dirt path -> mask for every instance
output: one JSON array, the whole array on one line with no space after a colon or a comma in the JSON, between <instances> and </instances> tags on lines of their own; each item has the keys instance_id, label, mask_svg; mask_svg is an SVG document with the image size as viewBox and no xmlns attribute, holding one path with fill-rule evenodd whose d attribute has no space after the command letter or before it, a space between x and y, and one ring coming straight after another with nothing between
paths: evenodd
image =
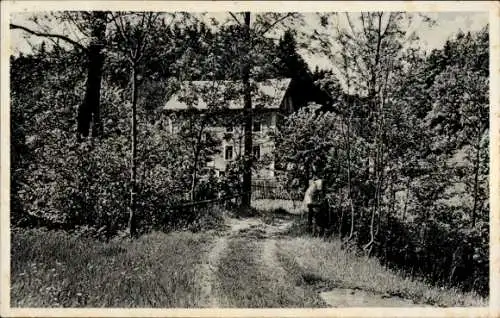
<instances>
[{"instance_id":1,"label":"dirt path","mask_svg":"<svg viewBox=\"0 0 500 318\"><path fill-rule=\"evenodd\" d=\"M312 285L294 285L297 278L286 269L278 257L279 248L277 242L287 238L286 232L293 222L293 218L276 218L265 223L262 218L254 217L240 219L227 217L226 221L227 229L217 237L208 255L207 261L200 270L201 287L204 307L219 307L228 303L227 299L231 296L219 287L220 283L218 279L228 279L224 276L216 276L222 258L232 251L230 246L235 242L251 242L252 248L243 254L246 259L255 263L256 271L263 274L270 279L268 285L278 286L281 290L285 289L294 296L281 296L293 303L302 304L306 307L314 306L327 307L372 306L407 307L413 305L411 301L396 297L387 297L366 291L342 288L326 289L318 289ZM248 273L242 272L239 280ZM240 248L245 245L239 244Z\"/></svg>"},{"instance_id":2,"label":"dirt path","mask_svg":"<svg viewBox=\"0 0 500 318\"><path fill-rule=\"evenodd\" d=\"M221 255L226 250L227 246L227 237L223 236L216 239L210 252L207 259L207 263L203 264L198 273L199 276L198 281L200 281L201 287L202 307L215 308L219 307L217 284L216 277L215 273L217 269Z\"/></svg>"},{"instance_id":3,"label":"dirt path","mask_svg":"<svg viewBox=\"0 0 500 318\"><path fill-rule=\"evenodd\" d=\"M218 287L216 272L219 265L221 256L223 256L227 249L230 241L238 238L245 237L266 238L283 233L292 222L283 222L278 225L268 225L264 223L261 218L248 218L240 219L227 217L226 222L227 230L219 234L212 246L205 263L199 268L197 281L200 281L201 289L202 307L214 308L219 307L221 303L219 298L221 294ZM274 259L274 255L276 246L274 240L265 240L262 249L264 256L266 267L271 268L278 267ZM285 274L279 273L282 277Z\"/></svg>"},{"instance_id":4,"label":"dirt path","mask_svg":"<svg viewBox=\"0 0 500 318\"><path fill-rule=\"evenodd\" d=\"M405 307L416 306L412 301L397 297L385 297L385 296L363 290L346 288L338 288L328 291L320 292L320 296L329 306L336 307Z\"/></svg>"},{"instance_id":5,"label":"dirt path","mask_svg":"<svg viewBox=\"0 0 500 318\"><path fill-rule=\"evenodd\" d=\"M227 224L230 228L229 232L232 237L251 236L255 236L261 239L275 238L284 236L286 232L292 224L292 220L276 219L272 224L268 224L264 223L262 219L255 217L242 219L230 218L227 220Z\"/></svg>"},{"instance_id":6,"label":"dirt path","mask_svg":"<svg viewBox=\"0 0 500 318\"><path fill-rule=\"evenodd\" d=\"M216 274L217 269L219 265L221 256L226 252L230 240L240 236L240 233L263 224L259 218L251 218L241 219L231 218L227 217L226 222L227 230L219 234L212 245L210 252L208 254L207 261L201 265L197 273L197 281L199 281L201 286L201 301L202 307L209 308L216 308L220 306L220 292L217 285L218 285Z\"/></svg>"}]
</instances>

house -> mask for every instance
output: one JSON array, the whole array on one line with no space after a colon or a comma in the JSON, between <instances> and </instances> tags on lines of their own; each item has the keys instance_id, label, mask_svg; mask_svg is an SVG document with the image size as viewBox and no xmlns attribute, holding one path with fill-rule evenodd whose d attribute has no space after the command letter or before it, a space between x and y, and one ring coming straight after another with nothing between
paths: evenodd
<instances>
[{"instance_id":1,"label":"house","mask_svg":"<svg viewBox=\"0 0 500 318\"><path fill-rule=\"evenodd\" d=\"M219 176L225 173L229 164L244 153L244 144L243 113L244 107L242 81L194 81L192 82L182 82L178 91L169 98L163 109L168 118L167 130L175 134L180 123L187 116L200 116L200 114L208 114L217 119L203 132L221 140L220 149L207 164ZM254 169L253 176L258 179L274 179L274 163L273 159L274 143L270 135L279 125L280 119L295 110L293 99L290 91L291 79L270 79L258 82L251 82L253 119L252 127L253 139L253 153L258 168Z\"/></svg>"}]
</instances>

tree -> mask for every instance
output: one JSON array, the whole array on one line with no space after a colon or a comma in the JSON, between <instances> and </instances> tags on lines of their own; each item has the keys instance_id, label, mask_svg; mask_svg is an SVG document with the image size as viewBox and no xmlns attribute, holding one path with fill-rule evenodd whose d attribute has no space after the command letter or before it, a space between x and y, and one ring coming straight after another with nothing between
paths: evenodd
<instances>
[{"instance_id":1,"label":"tree","mask_svg":"<svg viewBox=\"0 0 500 318\"><path fill-rule=\"evenodd\" d=\"M244 209L250 209L251 199L251 190L252 170L253 156L252 147L253 141L252 124L253 122L251 90L249 79L251 66L250 49L252 46L250 35L250 12L244 12L244 19L245 23L244 32L244 39L246 50L247 51L242 54L247 56L247 61L242 67L242 76L244 88L244 156L243 179L242 189L243 189L242 205Z\"/></svg>"},{"instance_id":2,"label":"tree","mask_svg":"<svg viewBox=\"0 0 500 318\"><path fill-rule=\"evenodd\" d=\"M77 126L78 136L88 137L91 124L92 124L92 135L96 136L100 135L102 131L100 115L100 94L102 73L102 69L105 57L103 51L107 41L106 36L107 25L109 22L109 13L104 11L83 11L79 12L62 12L53 14L54 21L48 16L43 19L51 23L63 23L68 24L82 36L88 40L88 44L83 44L79 41L72 39L69 35L51 33L48 27L42 27L40 20L36 15L32 18L42 30L35 30L16 24L10 24L10 29L18 29L33 35L47 38L53 40L61 40L79 50L85 54L87 58L87 86L84 99L78 110L77 120L78 124ZM52 41L57 48L60 45L58 41Z\"/></svg>"},{"instance_id":3,"label":"tree","mask_svg":"<svg viewBox=\"0 0 500 318\"><path fill-rule=\"evenodd\" d=\"M488 60L484 59L488 41L486 28L474 35L459 33L454 41L448 41L443 53L453 58L436 76L432 84L429 88L429 97L433 100L432 108L427 117L429 127L432 131L434 144L440 142L440 136L447 136L447 141L441 148L443 155L453 160L458 169L463 171L466 187L472 198L472 205L470 209L470 226L475 227L478 213L482 214L486 194L487 174L487 151L486 146L488 139L489 118L488 113ZM465 166L457 161L461 155L465 155Z\"/></svg>"},{"instance_id":4,"label":"tree","mask_svg":"<svg viewBox=\"0 0 500 318\"><path fill-rule=\"evenodd\" d=\"M370 209L370 239L365 245L366 249L370 248L375 241L375 217L381 213L381 195L386 185L388 164L392 158L389 157L387 141L391 132L388 120L389 107L395 107L390 98L393 88L391 84L394 78L394 73L403 66L402 53L408 42L415 40L415 35L407 32L408 28L407 22L413 19L412 15L402 13L362 12L353 19L352 15L347 13L343 16L337 15L326 15L321 17L324 25L331 25L336 18L337 24L335 42L339 47L340 56L333 55L331 42L328 33L315 32L315 39L323 43L323 52L335 60L340 62L345 67L339 69L340 73L353 89L366 97L367 117L364 121L364 125L369 127L364 136L371 150L369 155L368 168L369 173L366 180L369 191L366 197L368 201L364 203ZM342 17L345 27L340 27L338 22Z\"/></svg>"},{"instance_id":5,"label":"tree","mask_svg":"<svg viewBox=\"0 0 500 318\"><path fill-rule=\"evenodd\" d=\"M280 173L278 175L287 186L291 188L298 188L303 190L308 187L309 181L315 176L336 175L338 171L332 171L332 169L337 169L337 165L329 165L332 161L333 150L339 147L339 131L341 127L339 124L339 118L334 114L330 112L320 112L320 105L314 104L310 104L287 117L281 128L277 131L275 136L276 150L276 170ZM329 179L325 180L328 186L335 185L335 181Z\"/></svg>"},{"instance_id":6,"label":"tree","mask_svg":"<svg viewBox=\"0 0 500 318\"><path fill-rule=\"evenodd\" d=\"M278 77L292 78L290 90L293 95L294 102L297 108L307 105L308 102L314 102L326 105L331 104L330 96L324 94L325 90L313 82L321 77L324 79L327 75L326 72L322 74L318 73L312 74L307 64L298 52L298 44L296 38L295 33L288 28L280 38L277 47L276 58L273 64Z\"/></svg>"},{"instance_id":7,"label":"tree","mask_svg":"<svg viewBox=\"0 0 500 318\"><path fill-rule=\"evenodd\" d=\"M227 112L227 95L230 91L233 85L220 81L212 80L198 83L185 84L177 93L180 100L184 101L188 105L189 109L184 112L177 115L172 114L170 120L174 119L179 130L178 135L186 145L191 178L190 183L190 200L195 201L199 173L202 166L208 162L217 151L216 147L220 145L221 140L213 133L210 128L216 126L222 127L234 123L238 119L224 113L225 109ZM198 103L200 100L208 106L200 110Z\"/></svg>"},{"instance_id":8,"label":"tree","mask_svg":"<svg viewBox=\"0 0 500 318\"><path fill-rule=\"evenodd\" d=\"M133 29L140 29L140 15L129 16L131 27L127 27L127 19L123 17L125 34L130 35L129 42L124 42L119 30L112 23L107 29L106 61L101 94L103 115L107 118L105 132L100 143L94 145L91 138L80 145L75 145L76 139L69 136L74 120L72 115L85 89L85 56L78 50L55 46L49 49L47 44L34 48L34 56L12 57L12 78L13 137L15 148L13 164L13 202L17 212L21 206L29 215L37 215L49 223L54 220L69 227L84 225L96 230L103 228L116 230L126 226L128 221L123 210L130 202L127 178L127 165L123 160L128 150L126 135L131 127L130 114L131 86L129 52L138 36L133 33ZM169 226L178 215L164 212L181 199L181 194L177 186L181 184L188 188L192 183L191 175L197 175L199 171L193 171L191 156L183 163L184 155L193 153L191 144L187 146L164 131L158 131L146 113L153 111L144 107L145 100L140 98L148 83L163 82L175 85L179 81L167 77L177 70L173 65L186 49L184 34L178 27L180 22L189 29L194 28L195 23L184 22L185 15L175 15L176 22L170 25L170 19L160 19L149 31L149 36L154 36L155 52L151 54L151 45L145 46L144 57L137 64L137 82L136 122L136 187L135 222L142 232L153 225ZM200 163L207 154L204 147L208 142L201 141L198 145ZM162 101L148 101L157 108ZM187 162L191 166L184 170L182 164ZM92 147L92 154L86 153Z\"/></svg>"},{"instance_id":9,"label":"tree","mask_svg":"<svg viewBox=\"0 0 500 318\"><path fill-rule=\"evenodd\" d=\"M242 42L240 48L240 54L243 58L240 62L241 77L243 85L244 115L244 135L243 177L242 190L243 188L242 208L246 210L250 209L252 174L253 159L252 146L252 93L256 91L250 82L250 77L259 78L259 70L263 71L267 70L262 61L265 60L265 52L270 48L266 46L265 35L279 25L284 23L288 20L301 18L298 13L266 13L255 15L255 19L254 27L251 28L251 12L244 12L242 15L244 19L243 24L234 13L230 13L232 20L237 23L242 31Z\"/></svg>"},{"instance_id":10,"label":"tree","mask_svg":"<svg viewBox=\"0 0 500 318\"><path fill-rule=\"evenodd\" d=\"M137 179L137 104L139 89L142 79L141 68L143 65L141 61L154 53L153 37L158 30L156 24L161 15L160 13L148 12L130 13L120 12L118 13L112 13L112 19L117 32L115 43L117 47L124 55L129 65L131 89L131 155L130 196L128 226L130 237L137 236L136 211Z\"/></svg>"},{"instance_id":11,"label":"tree","mask_svg":"<svg viewBox=\"0 0 500 318\"><path fill-rule=\"evenodd\" d=\"M347 154L347 172L351 162L359 173L347 189L351 188L356 207L354 215L358 226L348 234L369 253L373 251L387 260L408 264L413 262L421 264L412 268L427 274L432 281L460 281L469 286L474 285L464 273L458 275L458 268L483 268L483 252L487 250L487 230L485 225L487 202L487 154L486 147L488 131L487 94L487 36L484 30L473 35L459 34L448 41L442 49L436 49L426 56L412 40L416 38L407 32L406 22L412 19L406 14L360 13L355 20L351 15L345 17L344 24L339 23L338 36L319 32L314 36L326 54L340 65L338 71L347 90L356 92L361 96L343 99L339 106L346 127L342 135L346 141L355 138L360 142L344 149ZM369 162L354 163L349 158L351 150L358 151L360 158L369 157ZM403 213L399 215L397 199L403 193L405 202L400 207ZM340 15L330 15L325 18L325 24L329 24ZM449 252L443 252L443 246L448 246Z\"/></svg>"}]
</instances>

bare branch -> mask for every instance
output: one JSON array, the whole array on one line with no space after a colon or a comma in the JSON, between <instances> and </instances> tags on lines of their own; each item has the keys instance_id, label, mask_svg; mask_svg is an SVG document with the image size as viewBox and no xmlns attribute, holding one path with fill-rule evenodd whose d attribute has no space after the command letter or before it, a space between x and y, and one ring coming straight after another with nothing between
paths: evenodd
<instances>
[{"instance_id":1,"label":"bare branch","mask_svg":"<svg viewBox=\"0 0 500 318\"><path fill-rule=\"evenodd\" d=\"M356 37L356 34L354 26L351 20L348 12L345 13L346 17L346 20L347 18L348 24L349 26L353 37Z\"/></svg>"},{"instance_id":2,"label":"bare branch","mask_svg":"<svg viewBox=\"0 0 500 318\"><path fill-rule=\"evenodd\" d=\"M281 22L290 17L293 16L293 13L287 13L287 14L279 19L278 19L267 28L259 34L262 36L270 30L276 25Z\"/></svg>"},{"instance_id":3,"label":"bare branch","mask_svg":"<svg viewBox=\"0 0 500 318\"><path fill-rule=\"evenodd\" d=\"M240 25L243 25L241 23L237 18L232 12L229 12L229 13L236 22Z\"/></svg>"},{"instance_id":4,"label":"bare branch","mask_svg":"<svg viewBox=\"0 0 500 318\"><path fill-rule=\"evenodd\" d=\"M137 62L141 53L143 53L139 51L142 49L142 44L143 42L146 43L145 39L146 35L144 33L144 25L146 17L146 14L142 14L140 25L140 29L142 34L140 34L139 38L136 39L135 44L135 49L133 55L133 60ZM148 22L151 16L152 15L149 15L148 20Z\"/></svg>"},{"instance_id":5,"label":"bare branch","mask_svg":"<svg viewBox=\"0 0 500 318\"><path fill-rule=\"evenodd\" d=\"M389 19L387 25L385 29L382 33L382 39L386 34L391 25L392 21L394 18L394 13L389 13Z\"/></svg>"},{"instance_id":6,"label":"bare branch","mask_svg":"<svg viewBox=\"0 0 500 318\"><path fill-rule=\"evenodd\" d=\"M144 52L149 41L145 38L147 37L149 33L145 33L142 39L142 44L138 52L137 61L138 62L141 60L144 55ZM152 27L160 15L160 13L149 13L151 14L148 16L147 29L150 33L151 32L150 28L152 28Z\"/></svg>"},{"instance_id":7,"label":"bare branch","mask_svg":"<svg viewBox=\"0 0 500 318\"><path fill-rule=\"evenodd\" d=\"M63 15L66 19L70 20L70 21L78 30L81 33L85 36L88 37L90 37L90 35L80 24L72 14L71 12L64 12Z\"/></svg>"},{"instance_id":8,"label":"bare branch","mask_svg":"<svg viewBox=\"0 0 500 318\"><path fill-rule=\"evenodd\" d=\"M365 25L365 19L363 13L361 13L361 17L363 32L365 36L366 39L370 38L368 36L368 32Z\"/></svg>"},{"instance_id":9,"label":"bare branch","mask_svg":"<svg viewBox=\"0 0 500 318\"><path fill-rule=\"evenodd\" d=\"M123 40L127 42L128 43L130 42L129 38L125 35L124 26L123 27L123 22L119 16L117 15L116 17L112 12L112 17L113 21ZM129 45L128 51L130 62L133 56L133 52L130 46ZM126 51L126 48L123 49Z\"/></svg>"},{"instance_id":10,"label":"bare branch","mask_svg":"<svg viewBox=\"0 0 500 318\"><path fill-rule=\"evenodd\" d=\"M18 25L14 24L9 24L10 29L19 29L29 33L36 36L51 38L55 38L63 40L71 44L75 47L87 52L88 50L86 47L76 41L73 40L66 36L58 34L54 34L42 32L35 31L23 26Z\"/></svg>"}]
</instances>

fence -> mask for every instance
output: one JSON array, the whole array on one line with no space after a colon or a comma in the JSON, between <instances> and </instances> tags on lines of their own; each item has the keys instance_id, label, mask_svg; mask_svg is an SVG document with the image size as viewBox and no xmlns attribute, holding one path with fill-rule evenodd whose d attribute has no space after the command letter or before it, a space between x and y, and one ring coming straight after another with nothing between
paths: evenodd
<instances>
[{"instance_id":1,"label":"fence","mask_svg":"<svg viewBox=\"0 0 500 318\"><path fill-rule=\"evenodd\" d=\"M303 199L303 195L302 191L294 191L285 189L284 187L275 182L266 180L257 180L252 183L252 200L267 199L287 200L300 201Z\"/></svg>"},{"instance_id":2,"label":"fence","mask_svg":"<svg viewBox=\"0 0 500 318\"><path fill-rule=\"evenodd\" d=\"M179 229L189 227L195 224L200 224L212 219L216 219L217 217L221 217L223 212L228 210L232 210L241 205L241 195L234 195L225 197L192 202L184 202L169 208L162 221L163 225L170 228Z\"/></svg>"},{"instance_id":3,"label":"fence","mask_svg":"<svg viewBox=\"0 0 500 318\"><path fill-rule=\"evenodd\" d=\"M160 224L171 229L180 229L192 227L193 224L200 224L219 217L226 211L236 211L242 204L242 193L222 197L196 201L185 201L168 208L166 213L162 214ZM303 200L303 194L298 191L288 191L275 182L267 180L255 180L252 184L252 191L251 200L253 201L252 206L256 208L276 208L276 204L292 213L296 210L300 208L298 202ZM267 201L272 199L272 202Z\"/></svg>"},{"instance_id":4,"label":"fence","mask_svg":"<svg viewBox=\"0 0 500 318\"><path fill-rule=\"evenodd\" d=\"M216 205L220 207L228 208L236 206L240 204L241 195L233 195L231 196L219 198L204 200L203 201L189 202L178 205L176 208L181 209L194 209L206 206L214 206Z\"/></svg>"}]
</instances>

